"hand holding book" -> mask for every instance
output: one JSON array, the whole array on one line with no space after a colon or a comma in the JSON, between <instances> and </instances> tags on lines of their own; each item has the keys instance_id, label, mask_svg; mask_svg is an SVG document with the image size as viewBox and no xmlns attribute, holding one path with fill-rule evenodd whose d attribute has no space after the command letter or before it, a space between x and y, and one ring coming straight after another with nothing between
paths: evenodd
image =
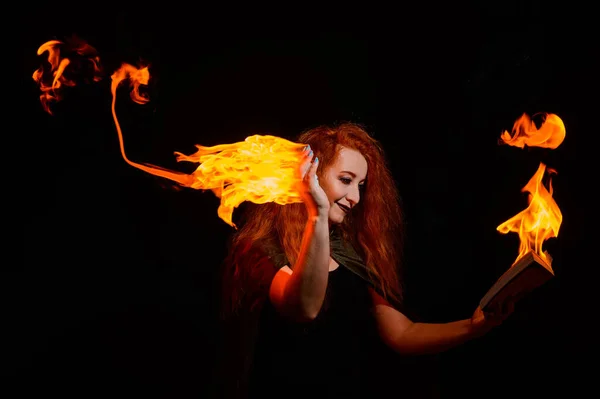
<instances>
[{"instance_id":1,"label":"hand holding book","mask_svg":"<svg viewBox=\"0 0 600 399\"><path fill-rule=\"evenodd\" d=\"M548 262L541 258L533 252L529 252L504 273L488 291L481 300L479 306L484 312L488 312L492 310L505 308L508 303L515 303L534 289L541 285L554 276L554 273L549 263L552 258L545 252L545 256Z\"/></svg>"}]
</instances>

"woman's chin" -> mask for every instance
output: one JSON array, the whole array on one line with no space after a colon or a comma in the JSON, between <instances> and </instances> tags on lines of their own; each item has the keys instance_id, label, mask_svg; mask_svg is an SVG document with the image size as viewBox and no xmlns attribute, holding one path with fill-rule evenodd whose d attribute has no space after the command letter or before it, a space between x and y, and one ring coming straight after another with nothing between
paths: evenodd
<instances>
[{"instance_id":1,"label":"woman's chin","mask_svg":"<svg viewBox=\"0 0 600 399\"><path fill-rule=\"evenodd\" d=\"M330 215L329 219L332 224L339 224L343 223L345 216L346 216L344 212L340 210L340 211L330 214Z\"/></svg>"}]
</instances>

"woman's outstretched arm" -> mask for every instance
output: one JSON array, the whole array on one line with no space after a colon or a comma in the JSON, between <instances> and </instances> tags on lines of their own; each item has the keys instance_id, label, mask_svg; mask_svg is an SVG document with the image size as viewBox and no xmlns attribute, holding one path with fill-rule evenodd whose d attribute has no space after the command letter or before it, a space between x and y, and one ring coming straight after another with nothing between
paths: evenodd
<instances>
[{"instance_id":1,"label":"woman's outstretched arm","mask_svg":"<svg viewBox=\"0 0 600 399\"><path fill-rule=\"evenodd\" d=\"M403 354L416 355L438 353L452 348L484 334L502 322L512 311L512 307L504 312L496 312L492 314L484 314L478 307L471 318L445 323L428 323L414 322L393 307L375 291L371 289L371 296L373 300L374 315L378 328L379 334L384 343L397 352Z\"/></svg>"}]
</instances>

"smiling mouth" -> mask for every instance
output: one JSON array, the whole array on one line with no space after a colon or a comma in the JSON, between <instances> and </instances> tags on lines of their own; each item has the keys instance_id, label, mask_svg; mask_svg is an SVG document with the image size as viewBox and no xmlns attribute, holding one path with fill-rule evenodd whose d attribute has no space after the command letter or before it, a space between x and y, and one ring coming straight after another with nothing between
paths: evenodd
<instances>
[{"instance_id":1,"label":"smiling mouth","mask_svg":"<svg viewBox=\"0 0 600 399\"><path fill-rule=\"evenodd\" d=\"M349 213L350 209L349 207L339 204L338 205L345 213Z\"/></svg>"}]
</instances>

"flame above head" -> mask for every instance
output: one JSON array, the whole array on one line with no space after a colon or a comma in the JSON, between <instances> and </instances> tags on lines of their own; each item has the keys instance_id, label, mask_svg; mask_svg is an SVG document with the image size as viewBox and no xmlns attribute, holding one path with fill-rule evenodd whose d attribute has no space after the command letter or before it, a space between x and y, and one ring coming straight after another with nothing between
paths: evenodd
<instances>
[{"instance_id":1,"label":"flame above head","mask_svg":"<svg viewBox=\"0 0 600 399\"><path fill-rule=\"evenodd\" d=\"M507 131L502 132L500 139L502 143L521 148L527 147L538 147L554 149L558 147L564 140L566 133L565 126L562 120L557 115L553 114L544 113L544 120L539 130L527 114L523 114L514 124L512 130L512 134Z\"/></svg>"},{"instance_id":2,"label":"flame above head","mask_svg":"<svg viewBox=\"0 0 600 399\"><path fill-rule=\"evenodd\" d=\"M177 161L199 163L197 169L192 174L186 174L153 165L136 163L129 160L125 151L122 131L117 117L116 108L117 88L126 80L132 89L130 96L135 103L144 104L150 100L139 92L140 85L148 85L150 77L148 67L140 68L124 63L112 76L112 111L119 138L122 156L128 164L151 174L169 179L190 188L212 191L221 201L217 214L226 223L235 228L232 218L233 210L244 201L258 203L275 202L283 205L296 202L302 202L297 186L299 182L298 167L302 157L301 152L306 145L292 142L272 135L253 135L240 142L209 147L196 145L197 151L191 155L175 152Z\"/></svg>"},{"instance_id":3,"label":"flame above head","mask_svg":"<svg viewBox=\"0 0 600 399\"><path fill-rule=\"evenodd\" d=\"M52 114L50 103L62 100L63 96L62 90L64 86L71 87L76 85L75 81L78 74L83 75L87 72L80 69L91 64L91 79L95 82L101 80L102 68L100 64L100 59L95 48L80 39L74 37L66 42L55 40L47 41L38 48L37 55L48 53L47 61L47 65L43 64L33 73L32 77L35 82L39 84L41 92L40 99L42 106L47 113ZM73 72L73 76L67 77L65 72Z\"/></svg>"},{"instance_id":4,"label":"flame above head","mask_svg":"<svg viewBox=\"0 0 600 399\"><path fill-rule=\"evenodd\" d=\"M537 171L521 191L529 193L528 198L529 204L527 208L511 218L497 227L498 231L504 234L511 232L517 233L520 239L519 254L515 261L515 263L529 252L533 251L549 265L551 261L542 249L542 244L550 238L558 236L559 229L562 222L562 214L558 206L552 197L553 191L551 180L550 178L548 184L548 189L542 184L542 180L546 171L550 174L557 173L551 169L546 169L546 164L540 163Z\"/></svg>"}]
</instances>

